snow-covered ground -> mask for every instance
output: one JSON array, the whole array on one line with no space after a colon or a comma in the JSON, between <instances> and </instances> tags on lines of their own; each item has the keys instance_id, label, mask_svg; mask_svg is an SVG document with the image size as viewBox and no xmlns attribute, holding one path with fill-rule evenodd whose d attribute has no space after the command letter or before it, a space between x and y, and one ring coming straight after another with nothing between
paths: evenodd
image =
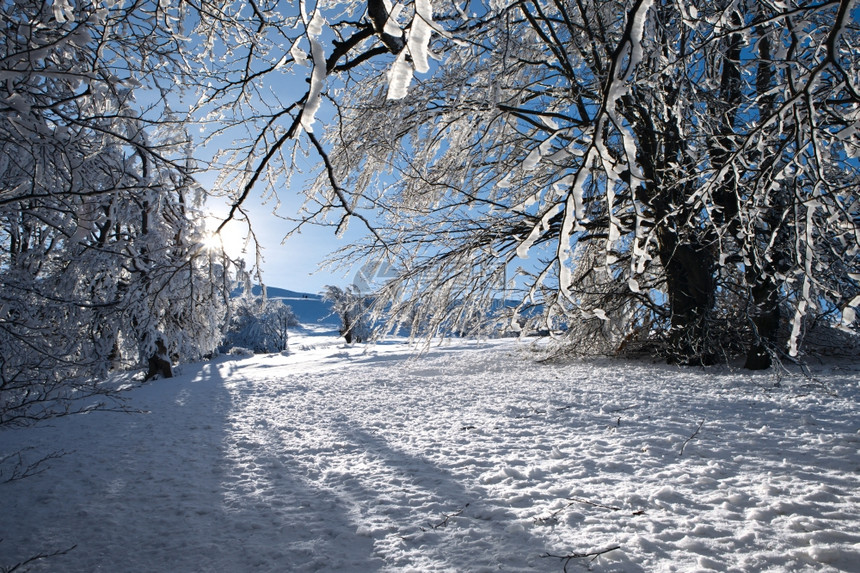
<instances>
[{"instance_id":1,"label":"snow-covered ground","mask_svg":"<svg viewBox=\"0 0 860 573\"><path fill-rule=\"evenodd\" d=\"M291 356L273 355L183 366L177 378L152 382L130 393L131 404L147 414L100 413L58 419L44 427L0 432L2 453L30 446L28 453L67 451L39 475L0 486L0 569L41 553L76 547L66 554L32 563L32 571L116 572L473 571L720 571L860 571L860 364L813 366L814 378L714 369L678 368L652 363L607 361L537 362L530 345L515 341L455 342L432 348L419 358L403 343L347 347L334 338L309 332L291 337Z\"/></svg>"}]
</instances>

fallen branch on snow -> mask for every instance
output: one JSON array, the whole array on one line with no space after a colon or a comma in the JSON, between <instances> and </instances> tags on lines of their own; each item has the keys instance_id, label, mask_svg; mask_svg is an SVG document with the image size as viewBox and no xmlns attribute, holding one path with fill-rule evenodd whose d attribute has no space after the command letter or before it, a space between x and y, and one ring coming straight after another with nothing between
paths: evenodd
<instances>
[{"instance_id":1,"label":"fallen branch on snow","mask_svg":"<svg viewBox=\"0 0 860 573\"><path fill-rule=\"evenodd\" d=\"M0 566L0 573L11 573L29 565L37 561L65 555L75 549L78 545L74 545L64 550L58 550L51 553L41 553L17 564L7 567Z\"/></svg>"},{"instance_id":2,"label":"fallen branch on snow","mask_svg":"<svg viewBox=\"0 0 860 573\"><path fill-rule=\"evenodd\" d=\"M535 518L534 521L537 524L550 524L555 523L558 515L572 506L578 504L583 504L613 511L624 511L624 508L613 506L611 506L576 497L568 497L563 499L570 501L565 506L551 513L548 517L540 518ZM641 509L630 512L632 516L644 515L645 510Z\"/></svg>"},{"instance_id":3,"label":"fallen branch on snow","mask_svg":"<svg viewBox=\"0 0 860 573\"><path fill-rule=\"evenodd\" d=\"M566 555L553 555L548 552L540 557L545 558L556 558L561 560L564 562L563 569L564 573L568 571L567 567L572 560L589 557L593 558L589 561L593 561L599 556L621 548L619 545L615 545L602 550L585 553L574 553Z\"/></svg>"},{"instance_id":4,"label":"fallen branch on snow","mask_svg":"<svg viewBox=\"0 0 860 573\"><path fill-rule=\"evenodd\" d=\"M464 507L457 511L451 514L443 514L444 519L438 523L434 525L428 523L428 526L434 530L442 528L446 526L452 517L456 517L462 514L469 505L467 502ZM426 531L423 527L421 531Z\"/></svg>"},{"instance_id":5,"label":"fallen branch on snow","mask_svg":"<svg viewBox=\"0 0 860 573\"><path fill-rule=\"evenodd\" d=\"M582 498L573 497L569 497L564 499L566 499L572 502L570 505L572 505L575 503L579 503L589 505L614 511L620 511L623 509L619 507L605 505L600 503L590 501Z\"/></svg>"},{"instance_id":6,"label":"fallen branch on snow","mask_svg":"<svg viewBox=\"0 0 860 573\"><path fill-rule=\"evenodd\" d=\"M679 451L678 456L682 456L687 445L691 441L696 438L700 431L703 425L705 420L703 419L699 424L695 431L684 441Z\"/></svg>"}]
</instances>

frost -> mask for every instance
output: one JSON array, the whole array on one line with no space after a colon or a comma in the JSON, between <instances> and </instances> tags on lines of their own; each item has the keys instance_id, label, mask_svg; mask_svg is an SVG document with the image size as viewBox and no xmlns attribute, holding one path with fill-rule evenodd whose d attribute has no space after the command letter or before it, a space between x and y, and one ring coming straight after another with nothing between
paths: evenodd
<instances>
[{"instance_id":1,"label":"frost","mask_svg":"<svg viewBox=\"0 0 860 573\"><path fill-rule=\"evenodd\" d=\"M319 40L324 22L323 18L317 10L307 26L307 33L311 46L311 52L313 60L313 69L311 77L311 82L307 98L302 114L301 125L308 132L312 132L312 126L315 121L315 116L321 104L320 95L324 87L326 75L326 66L324 50Z\"/></svg>"},{"instance_id":2,"label":"frost","mask_svg":"<svg viewBox=\"0 0 860 573\"><path fill-rule=\"evenodd\" d=\"M561 206L556 204L546 211L539 224L535 225L527 239L517 246L516 252L519 259L527 259L529 250L540 236L542 232L548 228L549 222L556 214Z\"/></svg>"},{"instance_id":3,"label":"frost","mask_svg":"<svg viewBox=\"0 0 860 573\"><path fill-rule=\"evenodd\" d=\"M415 5L416 14L413 20L409 35L407 46L412 56L415 70L420 73L425 73L429 71L428 54L429 43L432 35L432 7L429 0L416 0Z\"/></svg>"},{"instance_id":4,"label":"frost","mask_svg":"<svg viewBox=\"0 0 860 573\"><path fill-rule=\"evenodd\" d=\"M53 11L54 17L58 23L62 24L74 20L74 11L68 0L54 0L53 7Z\"/></svg>"},{"instance_id":5,"label":"frost","mask_svg":"<svg viewBox=\"0 0 860 573\"><path fill-rule=\"evenodd\" d=\"M413 70L412 66L406 59L406 50L402 50L387 74L389 86L387 94L387 98L391 100L398 100L404 98L408 92L408 88L411 83L413 76Z\"/></svg>"}]
</instances>

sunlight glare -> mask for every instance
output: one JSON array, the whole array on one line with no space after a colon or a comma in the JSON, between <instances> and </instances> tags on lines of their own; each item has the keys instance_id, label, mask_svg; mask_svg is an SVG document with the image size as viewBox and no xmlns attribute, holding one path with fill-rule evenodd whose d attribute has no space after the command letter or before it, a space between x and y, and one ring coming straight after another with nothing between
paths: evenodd
<instances>
[{"instance_id":1,"label":"sunlight glare","mask_svg":"<svg viewBox=\"0 0 860 573\"><path fill-rule=\"evenodd\" d=\"M207 218L207 231L203 241L204 248L211 252L215 252L224 251L229 257L236 257L245 253L247 244L247 229L238 221L230 221L220 232L216 232L217 228L223 222L223 218L210 214Z\"/></svg>"},{"instance_id":2,"label":"sunlight glare","mask_svg":"<svg viewBox=\"0 0 860 573\"><path fill-rule=\"evenodd\" d=\"M224 242L222 234L210 231L206 233L202 243L206 250L212 252L217 252L224 249Z\"/></svg>"}]
</instances>

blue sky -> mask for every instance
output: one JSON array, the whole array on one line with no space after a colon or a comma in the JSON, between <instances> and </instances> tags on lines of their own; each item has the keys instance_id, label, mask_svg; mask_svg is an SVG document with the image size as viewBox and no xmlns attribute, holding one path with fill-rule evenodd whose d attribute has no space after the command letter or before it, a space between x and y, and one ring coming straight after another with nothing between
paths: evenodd
<instances>
[{"instance_id":1,"label":"blue sky","mask_svg":"<svg viewBox=\"0 0 860 573\"><path fill-rule=\"evenodd\" d=\"M350 268L319 270L320 265L329 254L347 245L350 238L354 240L360 236L361 227L357 223L352 225L344 238L335 237L335 228L310 225L303 227L302 232L285 240L285 236L296 224L281 217L295 218L305 199L303 190L308 180L306 174L316 174L317 156L299 157L303 163L300 170L291 177L289 187L277 188L278 198L268 197L270 192L263 181L258 182L242 206L249 215L256 238L263 249L263 281L269 286L310 293L320 293L326 285L346 286L352 282L356 271ZM243 222L230 222L222 233L226 250L233 258L242 255L248 226ZM209 161L219 145L230 146L243 133L233 129L209 141L205 141L202 128L196 152L200 161ZM205 208L209 216L207 227L214 230L229 213L229 200L213 193L208 196ZM208 191L213 191L218 174L214 169L196 174L196 180ZM292 93L296 100L302 95L294 86L304 84L291 77L281 80L277 87L281 93ZM255 264L254 245L249 245L245 257L248 269ZM317 121L319 136L323 134L325 122ZM220 128L218 124L208 125L207 129ZM280 169L280 165L273 163L269 168ZM281 218L272 213L276 206ZM322 109L319 116L327 117Z\"/></svg>"},{"instance_id":2,"label":"blue sky","mask_svg":"<svg viewBox=\"0 0 860 573\"><path fill-rule=\"evenodd\" d=\"M350 268L319 270L319 266L330 253L348 244L348 238L337 238L332 227L305 226L300 234L296 234L283 241L292 224L272 214L274 202L263 204L259 193L251 193L244 206L249 213L254 231L263 249L263 281L269 286L279 287L302 292L319 293L325 285L346 286L353 281L355 271ZM226 249L231 256L241 256L246 225L230 223L223 234ZM295 215L302 202L301 190L286 189L280 192L281 205L278 211L282 216ZM222 218L226 213L227 209L218 197L212 197L207 204L208 209ZM249 265L254 263L253 246L249 246L249 251L245 257ZM358 233L357 225L355 230L346 234L354 239Z\"/></svg>"}]
</instances>

